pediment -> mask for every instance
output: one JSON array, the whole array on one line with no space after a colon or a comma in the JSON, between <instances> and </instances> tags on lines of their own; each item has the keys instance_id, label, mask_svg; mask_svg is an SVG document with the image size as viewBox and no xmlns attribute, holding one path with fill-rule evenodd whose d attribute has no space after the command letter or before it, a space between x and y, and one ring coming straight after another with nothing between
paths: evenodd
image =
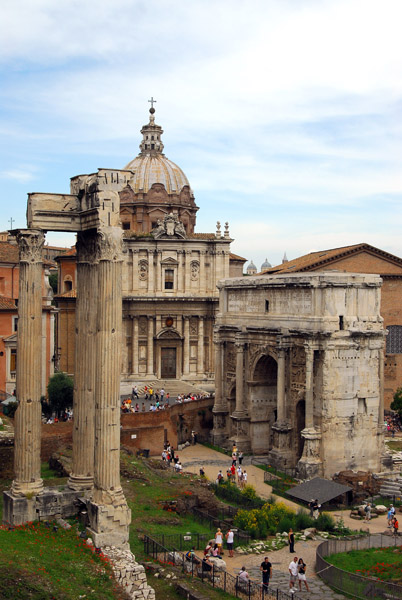
<instances>
[{"instance_id":1,"label":"pediment","mask_svg":"<svg viewBox=\"0 0 402 600\"><path fill-rule=\"evenodd\" d=\"M175 259L171 257L168 257L161 261L161 263L162 265L167 266L171 266L178 265L178 261Z\"/></svg>"}]
</instances>

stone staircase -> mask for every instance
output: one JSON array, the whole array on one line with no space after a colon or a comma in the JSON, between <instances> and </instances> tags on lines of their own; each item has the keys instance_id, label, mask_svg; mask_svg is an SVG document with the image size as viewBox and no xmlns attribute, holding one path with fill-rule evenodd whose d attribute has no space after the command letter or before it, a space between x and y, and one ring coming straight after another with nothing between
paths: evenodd
<instances>
[{"instance_id":1,"label":"stone staircase","mask_svg":"<svg viewBox=\"0 0 402 600\"><path fill-rule=\"evenodd\" d=\"M402 477L398 477L392 480L390 479L384 480L379 492L381 496L393 498L394 497L402 497Z\"/></svg>"},{"instance_id":2,"label":"stone staircase","mask_svg":"<svg viewBox=\"0 0 402 600\"><path fill-rule=\"evenodd\" d=\"M151 381L141 382L121 382L121 396L130 396L133 385L137 385L140 396L145 393L145 385L147 388L152 387L154 392L163 388L165 391L165 397L168 392L170 395L170 399L174 401L179 394L184 395L191 393L198 394L211 393L211 384L207 383L204 389L202 382L198 383L192 383L184 381L172 379L163 380L155 379Z\"/></svg>"}]
</instances>

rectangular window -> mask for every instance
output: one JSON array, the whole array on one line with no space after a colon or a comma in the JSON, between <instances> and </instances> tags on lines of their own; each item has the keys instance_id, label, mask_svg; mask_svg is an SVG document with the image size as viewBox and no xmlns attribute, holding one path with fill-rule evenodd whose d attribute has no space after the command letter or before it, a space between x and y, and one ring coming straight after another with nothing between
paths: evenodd
<instances>
[{"instance_id":1,"label":"rectangular window","mask_svg":"<svg viewBox=\"0 0 402 600\"><path fill-rule=\"evenodd\" d=\"M265 312L269 312L269 300L266 300L265 303Z\"/></svg>"},{"instance_id":2,"label":"rectangular window","mask_svg":"<svg viewBox=\"0 0 402 600\"><path fill-rule=\"evenodd\" d=\"M16 370L17 354L17 350L15 349L11 349L10 358L10 371L11 375L15 374Z\"/></svg>"},{"instance_id":3,"label":"rectangular window","mask_svg":"<svg viewBox=\"0 0 402 600\"><path fill-rule=\"evenodd\" d=\"M124 230L129 230L130 228L130 223L128 222L124 222L122 223L123 229Z\"/></svg>"},{"instance_id":4,"label":"rectangular window","mask_svg":"<svg viewBox=\"0 0 402 600\"><path fill-rule=\"evenodd\" d=\"M166 269L165 272L165 290L169 290L173 289L174 283L174 271L171 269Z\"/></svg>"},{"instance_id":5,"label":"rectangular window","mask_svg":"<svg viewBox=\"0 0 402 600\"><path fill-rule=\"evenodd\" d=\"M17 332L18 328L18 318L19 317L15 316L13 318L13 332Z\"/></svg>"}]
</instances>

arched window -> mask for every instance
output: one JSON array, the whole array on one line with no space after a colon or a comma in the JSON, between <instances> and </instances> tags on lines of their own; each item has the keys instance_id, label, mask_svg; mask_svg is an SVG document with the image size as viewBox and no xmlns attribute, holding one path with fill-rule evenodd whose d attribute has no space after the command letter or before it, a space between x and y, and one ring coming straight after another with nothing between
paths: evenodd
<instances>
[{"instance_id":1,"label":"arched window","mask_svg":"<svg viewBox=\"0 0 402 600\"><path fill-rule=\"evenodd\" d=\"M392 325L387 327L388 335L386 339L386 354L402 354L402 325Z\"/></svg>"}]
</instances>

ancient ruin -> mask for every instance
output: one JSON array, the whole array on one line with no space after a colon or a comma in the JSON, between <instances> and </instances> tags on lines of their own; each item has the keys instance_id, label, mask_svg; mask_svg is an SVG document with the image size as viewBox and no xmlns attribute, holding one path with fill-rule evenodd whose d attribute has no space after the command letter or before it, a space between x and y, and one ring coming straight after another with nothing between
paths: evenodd
<instances>
[{"instance_id":1,"label":"ancient ruin","mask_svg":"<svg viewBox=\"0 0 402 600\"><path fill-rule=\"evenodd\" d=\"M318 475L330 478L336 472L347 469L380 471L384 457L383 398L383 352L385 336L380 309L381 278L376 275L318 272L306 274L292 274L228 279L220 282L220 309L215 330L216 356L216 392L212 438L215 444L231 446L234 442L240 450L257 454L269 454L271 464L283 469L296 467L299 478L310 478Z\"/></svg>"},{"instance_id":2,"label":"ancient ruin","mask_svg":"<svg viewBox=\"0 0 402 600\"><path fill-rule=\"evenodd\" d=\"M29 194L27 215L28 229L16 231L20 254L17 396L19 403L15 418L15 439L14 478L11 489L4 493L4 522L16 525L37 519L71 515L77 511L77 501L85 502L89 520L88 530L96 547L113 546L129 552L129 527L131 516L120 482L120 383L122 308L122 232L119 213L120 203L113 182L124 174L103 170L93 178L91 186L70 195ZM76 368L74 393L73 471L65 490L45 489L40 474L41 418L41 326L42 294L41 279L44 232L49 230L77 232L78 274L76 324ZM136 598L152 598L151 590L137 574Z\"/></svg>"}]
</instances>

